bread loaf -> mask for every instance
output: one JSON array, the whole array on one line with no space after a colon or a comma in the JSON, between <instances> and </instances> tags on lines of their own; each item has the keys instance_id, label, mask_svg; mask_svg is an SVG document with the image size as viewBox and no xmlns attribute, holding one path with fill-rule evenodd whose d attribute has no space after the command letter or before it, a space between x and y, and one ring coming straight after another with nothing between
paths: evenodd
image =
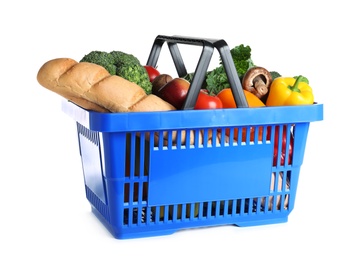
<instances>
[{"instance_id":1,"label":"bread loaf","mask_svg":"<svg viewBox=\"0 0 357 260\"><path fill-rule=\"evenodd\" d=\"M139 101L130 107L129 110L134 112L143 111L158 111L175 110L175 108L169 103L157 96L152 94L149 94L144 98Z\"/></svg>"},{"instance_id":2,"label":"bread loaf","mask_svg":"<svg viewBox=\"0 0 357 260\"><path fill-rule=\"evenodd\" d=\"M44 87L56 93L80 106L86 109L101 112L109 112L109 110L103 107L84 98L79 94L77 92L73 92L71 87L64 87L59 84L59 78L66 72L79 62L69 58L57 58L44 63L38 72L37 77L38 82Z\"/></svg>"},{"instance_id":3,"label":"bread loaf","mask_svg":"<svg viewBox=\"0 0 357 260\"><path fill-rule=\"evenodd\" d=\"M103 67L99 65L92 63L84 62L80 62L71 67L61 75L58 78L58 83L61 88L64 88L69 90L76 95L82 96L86 95L84 94L91 89L91 87L100 81L110 76L110 73Z\"/></svg>"},{"instance_id":4,"label":"bread loaf","mask_svg":"<svg viewBox=\"0 0 357 260\"><path fill-rule=\"evenodd\" d=\"M84 62L78 62L69 58L58 58L46 62L40 69L37 75L38 82L44 87L58 94L84 108L89 110L93 110L99 112L124 112L157 111L176 110L172 105L158 97L153 95L147 95L143 89L136 84L116 75L112 75L103 67L94 63Z\"/></svg>"},{"instance_id":5,"label":"bread loaf","mask_svg":"<svg viewBox=\"0 0 357 260\"><path fill-rule=\"evenodd\" d=\"M136 104L147 96L145 92L141 87L136 84L124 79L124 78L114 75L107 77L92 86L84 95L87 99L91 101L101 105L113 112L131 112L130 107ZM150 107L142 107L142 111L150 111Z\"/></svg>"}]
</instances>

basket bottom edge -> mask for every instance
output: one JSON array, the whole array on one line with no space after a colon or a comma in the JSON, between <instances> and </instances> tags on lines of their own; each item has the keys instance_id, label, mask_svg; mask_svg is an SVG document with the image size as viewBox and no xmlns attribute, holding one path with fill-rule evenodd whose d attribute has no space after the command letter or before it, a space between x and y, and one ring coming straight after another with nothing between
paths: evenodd
<instances>
[{"instance_id":1,"label":"basket bottom edge","mask_svg":"<svg viewBox=\"0 0 357 260\"><path fill-rule=\"evenodd\" d=\"M155 237L162 236L171 235L177 232L195 229L212 227L219 226L228 226L230 225L238 227L250 227L275 224L286 223L288 220L288 215L276 216L271 218L251 220L235 222L229 222L227 219L215 220L211 222L206 222L204 223L195 221L191 222L182 223L179 225L173 225L172 228L159 224L155 226L145 227L130 227L120 228L120 230L115 229L102 215L92 204L91 208L93 213L97 218L105 227L110 234L116 239L133 239L151 237Z\"/></svg>"}]
</instances>

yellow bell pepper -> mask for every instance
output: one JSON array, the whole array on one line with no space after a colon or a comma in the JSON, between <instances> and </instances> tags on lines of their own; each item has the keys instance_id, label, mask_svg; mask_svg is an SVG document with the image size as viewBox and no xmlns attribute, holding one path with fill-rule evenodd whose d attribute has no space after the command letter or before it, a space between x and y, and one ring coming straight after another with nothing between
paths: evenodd
<instances>
[{"instance_id":1,"label":"yellow bell pepper","mask_svg":"<svg viewBox=\"0 0 357 260\"><path fill-rule=\"evenodd\" d=\"M270 87L269 94L266 103L267 106L279 106L300 105L308 105L314 103L314 96L312 92L312 89L307 82L303 81L304 77L300 76L296 78L290 77L279 77L275 79L272 83Z\"/></svg>"}]
</instances>

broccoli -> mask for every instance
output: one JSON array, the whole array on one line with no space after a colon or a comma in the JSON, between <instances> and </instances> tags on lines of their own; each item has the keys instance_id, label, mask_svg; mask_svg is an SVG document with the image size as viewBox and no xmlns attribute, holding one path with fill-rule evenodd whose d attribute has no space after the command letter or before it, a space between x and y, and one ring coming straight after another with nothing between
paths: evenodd
<instances>
[{"instance_id":1,"label":"broccoli","mask_svg":"<svg viewBox=\"0 0 357 260\"><path fill-rule=\"evenodd\" d=\"M271 77L272 75L272 80L274 80L276 78L281 77L281 74L276 71L270 71Z\"/></svg>"},{"instance_id":2,"label":"broccoli","mask_svg":"<svg viewBox=\"0 0 357 260\"><path fill-rule=\"evenodd\" d=\"M226 73L224 68L222 64L210 72L207 73L206 82L206 88L210 94L215 95L219 93L222 89L231 87L230 86Z\"/></svg>"},{"instance_id":3,"label":"broccoli","mask_svg":"<svg viewBox=\"0 0 357 260\"><path fill-rule=\"evenodd\" d=\"M249 45L245 46L242 44L239 45L234 47L231 51L232 58L237 71L239 77L242 78L249 68L253 67L255 65L254 64L251 58L251 48Z\"/></svg>"},{"instance_id":4,"label":"broccoli","mask_svg":"<svg viewBox=\"0 0 357 260\"><path fill-rule=\"evenodd\" d=\"M109 54L113 56L115 65L116 64L137 64L141 65L140 61L134 56L135 55L125 53L121 51L111 51Z\"/></svg>"},{"instance_id":5,"label":"broccoli","mask_svg":"<svg viewBox=\"0 0 357 260\"><path fill-rule=\"evenodd\" d=\"M144 89L147 94L151 94L152 85L145 67L140 64L140 62L134 55L125 53L120 51L113 51L109 52L99 51L92 51L83 57L79 62L89 62L97 64L102 66L112 75L117 75L126 79L127 80L135 83Z\"/></svg>"},{"instance_id":6,"label":"broccoli","mask_svg":"<svg viewBox=\"0 0 357 260\"><path fill-rule=\"evenodd\" d=\"M87 62L94 63L103 67L112 75L114 75L116 74L116 70L115 61L114 57L110 54L106 52L102 51L92 51L84 56L80 61L81 62Z\"/></svg>"},{"instance_id":7,"label":"broccoli","mask_svg":"<svg viewBox=\"0 0 357 260\"><path fill-rule=\"evenodd\" d=\"M123 63L121 64L117 64L117 69L116 74L128 80L137 84L143 88L147 94L150 94L152 89L152 84L150 81L148 74L146 70L142 65L138 64L131 64Z\"/></svg>"},{"instance_id":8,"label":"broccoli","mask_svg":"<svg viewBox=\"0 0 357 260\"><path fill-rule=\"evenodd\" d=\"M254 66L254 64L251 58L251 50L250 46L241 44L237 46L230 50L232 57L239 79L242 80L243 77L247 70ZM206 74L206 81L207 85L206 87L209 92L213 94L217 94L222 89L230 87L226 73L221 59L220 60L220 65L216 68Z\"/></svg>"}]
</instances>

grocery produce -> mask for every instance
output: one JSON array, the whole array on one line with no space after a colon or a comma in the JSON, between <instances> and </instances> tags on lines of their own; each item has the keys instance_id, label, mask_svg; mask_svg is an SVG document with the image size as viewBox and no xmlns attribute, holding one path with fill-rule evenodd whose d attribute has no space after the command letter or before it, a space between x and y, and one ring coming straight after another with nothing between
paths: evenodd
<instances>
[{"instance_id":1,"label":"grocery produce","mask_svg":"<svg viewBox=\"0 0 357 260\"><path fill-rule=\"evenodd\" d=\"M174 78L168 82L162 87L159 89L157 95L161 98L167 102L171 104L177 109L181 109L186 99L187 94L190 86L189 82L183 78Z\"/></svg>"},{"instance_id":2,"label":"grocery produce","mask_svg":"<svg viewBox=\"0 0 357 260\"><path fill-rule=\"evenodd\" d=\"M231 88L227 88L222 90L217 94L217 96L222 102L223 108L237 108L233 95ZM243 90L244 93L247 100L248 105L250 108L259 107L265 107L265 104L256 96L250 92L246 90ZM256 128L254 127L250 127L248 128L242 128L242 141L245 142L247 141L247 132L250 137L250 141L253 141L255 138L255 134ZM233 138L238 141L239 132L238 128L235 128ZM258 128L259 133L258 140L261 141L262 139L262 131L263 131L262 127ZM230 130L228 129L227 128L225 133L228 137L230 134Z\"/></svg>"},{"instance_id":3,"label":"grocery produce","mask_svg":"<svg viewBox=\"0 0 357 260\"><path fill-rule=\"evenodd\" d=\"M235 102L233 94L231 89L229 88L228 88L221 90L217 95L217 96L222 102L223 108L237 108L236 102ZM245 96L249 107L251 108L256 107L264 107L265 105L259 98L250 92L246 90L243 90Z\"/></svg>"},{"instance_id":4,"label":"grocery produce","mask_svg":"<svg viewBox=\"0 0 357 260\"><path fill-rule=\"evenodd\" d=\"M210 94L204 91L200 91L194 109L219 109L223 108L223 106L222 102L218 97L214 95L210 95Z\"/></svg>"},{"instance_id":5,"label":"grocery produce","mask_svg":"<svg viewBox=\"0 0 357 260\"><path fill-rule=\"evenodd\" d=\"M291 77L280 77L275 79L270 86L270 91L266 103L267 106L275 106L298 105L308 105L313 104L314 100L314 96L311 88L307 81L306 77L302 76L295 77L297 78Z\"/></svg>"},{"instance_id":6,"label":"grocery produce","mask_svg":"<svg viewBox=\"0 0 357 260\"><path fill-rule=\"evenodd\" d=\"M168 74L161 74L155 67L148 65L141 66L140 62L134 55L119 51L106 52L101 51L91 51L78 62L72 59L66 58L53 59L44 64L38 74L38 80L40 84L82 107L86 109L101 112L161 111L182 109L186 100L190 85L190 81L186 77L174 78ZM256 107L290 105L313 104L314 100L312 90L306 77L301 76L291 77L283 77L276 71L269 71L264 67L254 65L251 56L251 49L249 45L241 44L230 50L236 71L242 84L244 94L250 108ZM236 103L221 59L220 65L215 69L206 73L206 79L198 95L194 109L236 108Z\"/></svg>"},{"instance_id":7,"label":"grocery produce","mask_svg":"<svg viewBox=\"0 0 357 260\"><path fill-rule=\"evenodd\" d=\"M148 74L150 82L152 83L155 78L160 75L160 73L155 67L147 65L144 65L144 67L146 70Z\"/></svg>"},{"instance_id":8,"label":"grocery produce","mask_svg":"<svg viewBox=\"0 0 357 260\"><path fill-rule=\"evenodd\" d=\"M48 61L42 65L38 72L37 77L38 82L44 87L60 95L66 99L71 101L79 106L89 110L100 112L109 112L109 110L102 106L83 97L81 93L85 91L78 90L69 86L61 86L59 81L59 77L65 74L69 69L79 63L73 59L67 58L59 58ZM98 73L104 76L109 76L110 74L99 65L94 65L94 67L98 67ZM91 73L89 76L89 80L92 80L91 77L95 76ZM77 88L81 88L76 83ZM83 71L87 68L83 67Z\"/></svg>"},{"instance_id":9,"label":"grocery produce","mask_svg":"<svg viewBox=\"0 0 357 260\"><path fill-rule=\"evenodd\" d=\"M270 76L271 74L272 80L273 80L278 77L281 77L281 74L279 72L275 71L270 71Z\"/></svg>"},{"instance_id":10,"label":"grocery produce","mask_svg":"<svg viewBox=\"0 0 357 260\"><path fill-rule=\"evenodd\" d=\"M120 51L113 51L109 53L102 51L91 51L82 58L79 62L88 62L92 63L97 64L104 67L111 75L116 75L120 76L129 81L135 83L144 89L147 94L151 93L152 84L151 84L149 76L145 68L140 63L140 62L134 55L125 53Z\"/></svg>"},{"instance_id":11,"label":"grocery produce","mask_svg":"<svg viewBox=\"0 0 357 260\"><path fill-rule=\"evenodd\" d=\"M238 75L241 80L250 67L255 66L251 58L251 49L249 45L239 44L241 45L236 46L230 50L235 67ZM220 66L211 71L207 73L206 80L206 85L207 83L206 89L211 93L216 94L220 91L225 88L229 88L230 86L222 61L220 61Z\"/></svg>"},{"instance_id":12,"label":"grocery produce","mask_svg":"<svg viewBox=\"0 0 357 260\"><path fill-rule=\"evenodd\" d=\"M267 98L270 86L272 82L272 77L270 73L267 69L264 68L259 66L254 66L256 67L252 67L247 71L243 77L242 82L242 88L252 93L264 102L265 102L266 98Z\"/></svg>"},{"instance_id":13,"label":"grocery produce","mask_svg":"<svg viewBox=\"0 0 357 260\"><path fill-rule=\"evenodd\" d=\"M167 74L159 74L152 82L152 94L158 95L158 92L160 89L162 87L167 83L173 79L171 75Z\"/></svg>"}]
</instances>

